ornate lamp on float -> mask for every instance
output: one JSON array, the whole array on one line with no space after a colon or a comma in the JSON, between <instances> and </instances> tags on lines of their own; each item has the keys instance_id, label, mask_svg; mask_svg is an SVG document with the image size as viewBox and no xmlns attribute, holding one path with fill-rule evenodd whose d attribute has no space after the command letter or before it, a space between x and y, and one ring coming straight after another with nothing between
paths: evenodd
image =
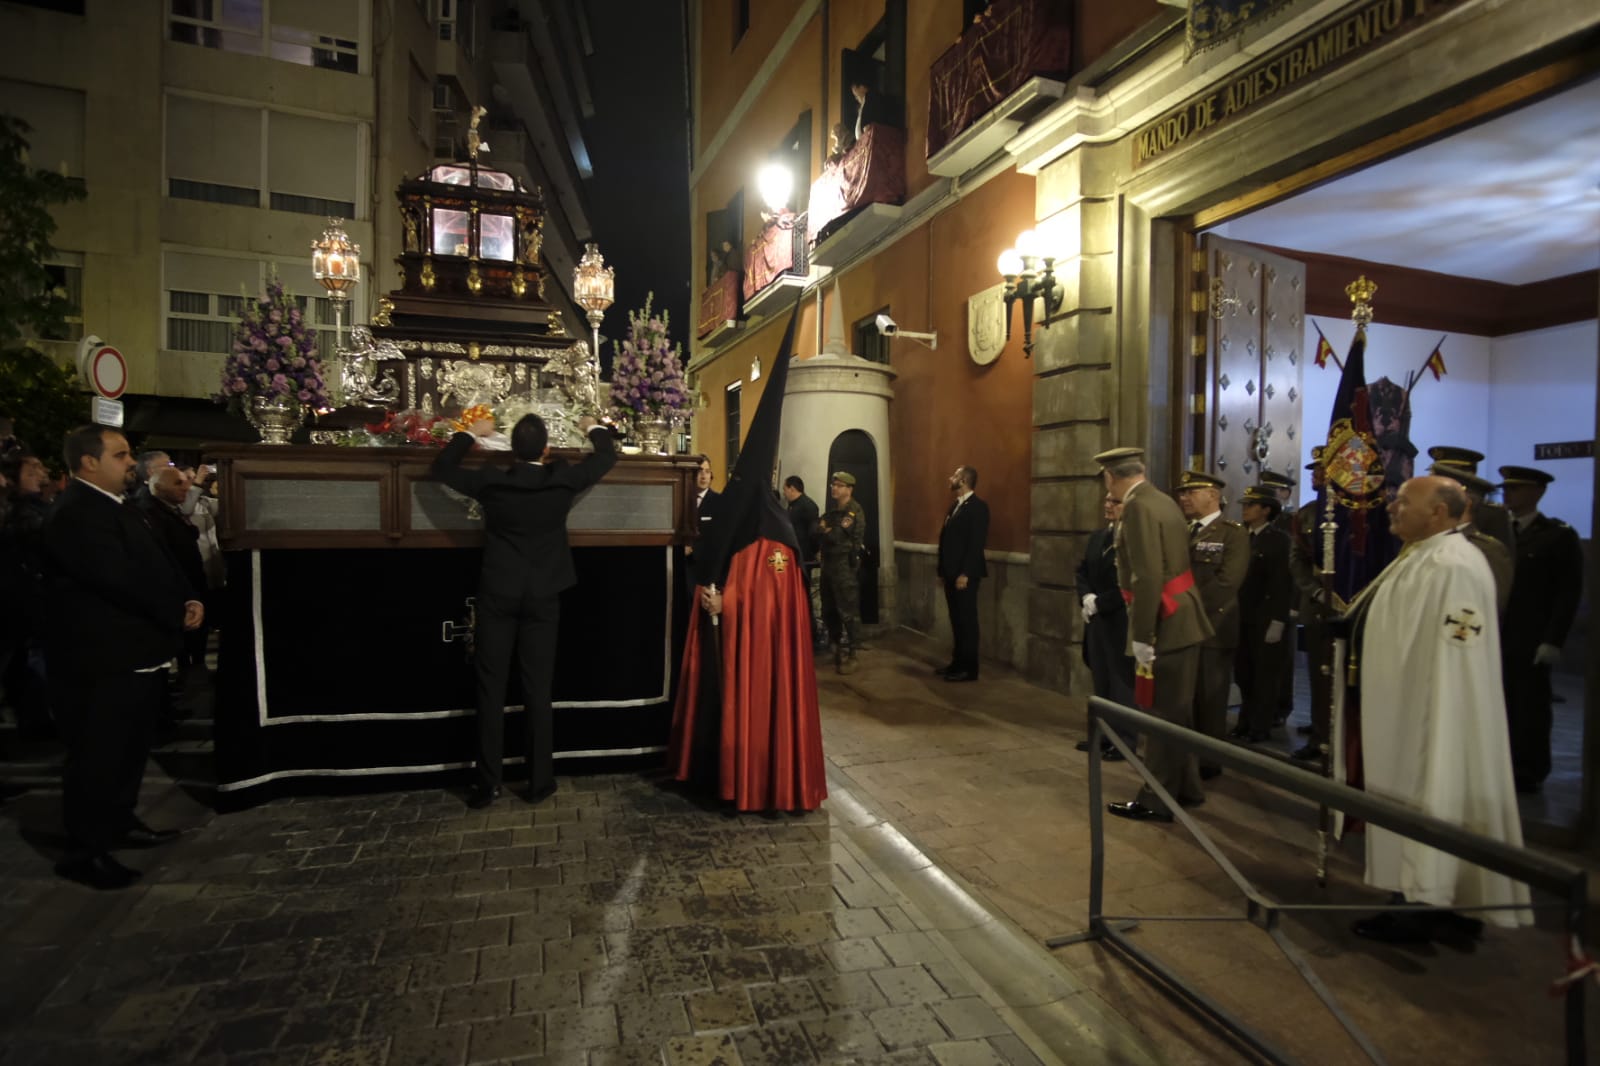
<instances>
[{"instance_id":1,"label":"ornate lamp on float","mask_svg":"<svg viewBox=\"0 0 1600 1066\"><path fill-rule=\"evenodd\" d=\"M330 216L327 227L318 241L312 242L312 270L314 278L327 290L333 306L335 321L334 350L322 361L333 370L332 380L338 384L340 378L339 353L342 346L342 326L344 309L355 287L360 281L360 247L352 242L342 228L342 219ZM342 397L333 397L333 403L342 403Z\"/></svg>"},{"instance_id":2,"label":"ornate lamp on float","mask_svg":"<svg viewBox=\"0 0 1600 1066\"><path fill-rule=\"evenodd\" d=\"M1005 282L1004 300L1006 307L1006 340L1011 337L1012 305L1020 300L1022 304L1025 355L1031 356L1033 344L1031 335L1034 323L1034 299L1043 297L1045 311L1041 326L1059 309L1064 299L1064 290L1056 284L1053 272L1054 256L1045 253L1041 237L1034 230L1025 230L1018 236L1015 248L1005 250L998 259L997 267Z\"/></svg>"},{"instance_id":3,"label":"ornate lamp on float","mask_svg":"<svg viewBox=\"0 0 1600 1066\"><path fill-rule=\"evenodd\" d=\"M575 302L586 311L593 335L592 355L598 360L598 326L602 322L605 311L613 304L615 292L614 268L606 266L596 244L590 241L575 269L573 291Z\"/></svg>"}]
</instances>

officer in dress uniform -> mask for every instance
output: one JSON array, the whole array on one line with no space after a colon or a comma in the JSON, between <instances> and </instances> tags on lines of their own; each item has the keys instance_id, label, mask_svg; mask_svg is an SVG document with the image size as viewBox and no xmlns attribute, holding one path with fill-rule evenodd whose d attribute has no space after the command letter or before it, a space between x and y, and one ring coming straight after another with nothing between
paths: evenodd
<instances>
[{"instance_id":1,"label":"officer in dress uniform","mask_svg":"<svg viewBox=\"0 0 1600 1066\"><path fill-rule=\"evenodd\" d=\"M1490 482L1455 465L1444 463L1435 463L1430 470L1432 474L1449 478L1462 486L1468 499L1468 508L1456 530L1474 544L1482 553L1489 564L1495 583L1497 609L1503 617L1509 599L1513 578L1513 560L1510 552L1504 544L1482 532L1476 525L1476 517L1484 508L1486 495L1496 487Z\"/></svg>"},{"instance_id":2,"label":"officer in dress uniform","mask_svg":"<svg viewBox=\"0 0 1600 1066\"><path fill-rule=\"evenodd\" d=\"M1280 672L1274 724L1282 724L1295 709L1294 682L1297 643L1295 630L1299 616L1297 603L1292 606L1286 638L1278 643L1284 659ZM1299 481L1289 475L1269 470L1262 470L1258 478L1258 486L1269 489L1280 502L1277 516L1271 524L1283 533L1287 541L1293 541L1295 510L1291 503Z\"/></svg>"},{"instance_id":3,"label":"officer in dress uniform","mask_svg":"<svg viewBox=\"0 0 1600 1066\"><path fill-rule=\"evenodd\" d=\"M851 674L858 668L857 653L860 644L859 625L859 585L858 572L864 544L866 518L863 508L852 496L856 478L847 471L835 471L829 485L831 506L818 522L818 535L822 573L822 605L829 636L834 645L836 670L840 674Z\"/></svg>"},{"instance_id":4,"label":"officer in dress uniform","mask_svg":"<svg viewBox=\"0 0 1600 1066\"><path fill-rule=\"evenodd\" d=\"M1509 724L1514 781L1518 792L1537 792L1551 769L1552 690L1550 677L1575 616L1582 588L1582 548L1576 531L1564 522L1542 515L1537 506L1553 476L1535 468L1502 465L1503 491L1513 522L1515 562L1511 594L1501 629L1502 671Z\"/></svg>"},{"instance_id":5,"label":"officer in dress uniform","mask_svg":"<svg viewBox=\"0 0 1600 1066\"><path fill-rule=\"evenodd\" d=\"M1320 527L1322 518L1318 499L1312 499L1300 508L1294 518L1290 549L1290 574L1298 596L1299 619L1304 627L1311 698L1311 725L1300 727L1300 734L1309 737L1308 742L1291 754L1293 759L1308 761L1321 761L1321 745L1329 742L1331 717L1331 677L1326 672L1331 666L1331 635L1328 624L1340 613L1326 600L1320 568L1323 544ZM1304 468L1311 472L1313 489L1320 496L1325 489L1326 471L1320 461L1320 446L1313 449L1314 459Z\"/></svg>"},{"instance_id":6,"label":"officer in dress uniform","mask_svg":"<svg viewBox=\"0 0 1600 1066\"><path fill-rule=\"evenodd\" d=\"M1194 711L1194 729L1219 740L1227 734L1227 710L1240 631L1238 595L1250 563L1250 539L1243 527L1221 515L1223 479L1205 472L1189 471L1184 474L1174 494L1184 517L1188 520L1191 568L1212 634L1201 645ZM1199 775L1206 780L1221 774L1221 767L1201 762Z\"/></svg>"},{"instance_id":7,"label":"officer in dress uniform","mask_svg":"<svg viewBox=\"0 0 1600 1066\"><path fill-rule=\"evenodd\" d=\"M1289 572L1290 539L1276 523L1281 514L1281 498L1268 486L1247 488L1241 500L1242 519L1250 541L1250 563L1239 594L1240 636L1235 675L1241 690L1241 708L1238 724L1230 736L1250 742L1266 740L1276 719L1279 679L1286 661L1281 648L1292 628L1290 613L1294 605L1294 587Z\"/></svg>"},{"instance_id":8,"label":"officer in dress uniform","mask_svg":"<svg viewBox=\"0 0 1600 1066\"><path fill-rule=\"evenodd\" d=\"M1446 468L1463 471L1473 475L1478 475L1478 464L1484 460L1484 455L1474 450L1456 446L1438 445L1428 449L1429 457L1435 462L1431 472L1444 476L1451 476ZM1509 551L1514 549L1510 513L1507 507L1485 501L1476 511L1475 524L1479 531L1501 542Z\"/></svg>"}]
</instances>

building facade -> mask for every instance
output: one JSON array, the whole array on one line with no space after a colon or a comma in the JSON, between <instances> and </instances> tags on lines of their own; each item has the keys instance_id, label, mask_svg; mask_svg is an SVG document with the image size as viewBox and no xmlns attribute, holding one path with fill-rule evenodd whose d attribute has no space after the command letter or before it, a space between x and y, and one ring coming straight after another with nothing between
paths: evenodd
<instances>
[{"instance_id":1,"label":"building facade","mask_svg":"<svg viewBox=\"0 0 1600 1066\"><path fill-rule=\"evenodd\" d=\"M494 165L543 190L549 210L543 253L552 281L545 294L576 335L586 327L570 296L572 269L590 232L582 182L589 168L580 127L582 71L570 27L518 19L514 4L475 0L24 0L0 2L0 36L5 54L0 107L32 125L31 162L81 179L88 196L58 210L56 271L80 310L70 335L44 341L58 360L71 362L80 339L91 334L119 348L129 360L129 394L178 400L212 395L240 302L275 271L292 294L304 298L324 347L335 339L332 305L310 274L310 247L332 216L341 218L369 268L353 296L354 321L365 321L379 296L395 286L391 262L402 247L395 188L436 161L463 158L470 114L481 105ZM177 403L143 429L180 442L197 431Z\"/></svg>"}]
</instances>

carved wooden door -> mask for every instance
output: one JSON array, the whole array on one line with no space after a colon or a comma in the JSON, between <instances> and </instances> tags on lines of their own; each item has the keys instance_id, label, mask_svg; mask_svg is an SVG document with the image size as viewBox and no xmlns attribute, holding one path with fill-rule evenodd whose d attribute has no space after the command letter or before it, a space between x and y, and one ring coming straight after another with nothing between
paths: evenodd
<instances>
[{"instance_id":1,"label":"carved wooden door","mask_svg":"<svg viewBox=\"0 0 1600 1066\"><path fill-rule=\"evenodd\" d=\"M1208 469L1227 480L1226 498L1232 503L1268 469L1299 479L1302 463L1302 373L1304 361L1305 265L1247 244L1206 236L1204 242L1209 288L1206 294L1207 349L1210 366L1209 425L1205 447Z\"/></svg>"}]
</instances>

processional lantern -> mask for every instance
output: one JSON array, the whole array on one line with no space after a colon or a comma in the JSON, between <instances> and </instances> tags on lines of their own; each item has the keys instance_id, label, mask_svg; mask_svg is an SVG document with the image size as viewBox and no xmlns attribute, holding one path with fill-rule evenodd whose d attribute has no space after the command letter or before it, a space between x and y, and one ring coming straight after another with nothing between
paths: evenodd
<instances>
[{"instance_id":1,"label":"processional lantern","mask_svg":"<svg viewBox=\"0 0 1600 1066\"><path fill-rule=\"evenodd\" d=\"M331 216L319 240L312 242L312 270L314 278L326 289L332 302L335 316L335 349L341 344L343 310L361 276L360 247L353 243L342 228L342 219Z\"/></svg>"},{"instance_id":2,"label":"processional lantern","mask_svg":"<svg viewBox=\"0 0 1600 1066\"><path fill-rule=\"evenodd\" d=\"M615 291L614 268L606 266L596 243L586 243L586 249L574 271L573 292L575 302L587 312L587 318L593 333L593 355L598 361L598 327L603 319L605 311L613 304Z\"/></svg>"}]
</instances>

